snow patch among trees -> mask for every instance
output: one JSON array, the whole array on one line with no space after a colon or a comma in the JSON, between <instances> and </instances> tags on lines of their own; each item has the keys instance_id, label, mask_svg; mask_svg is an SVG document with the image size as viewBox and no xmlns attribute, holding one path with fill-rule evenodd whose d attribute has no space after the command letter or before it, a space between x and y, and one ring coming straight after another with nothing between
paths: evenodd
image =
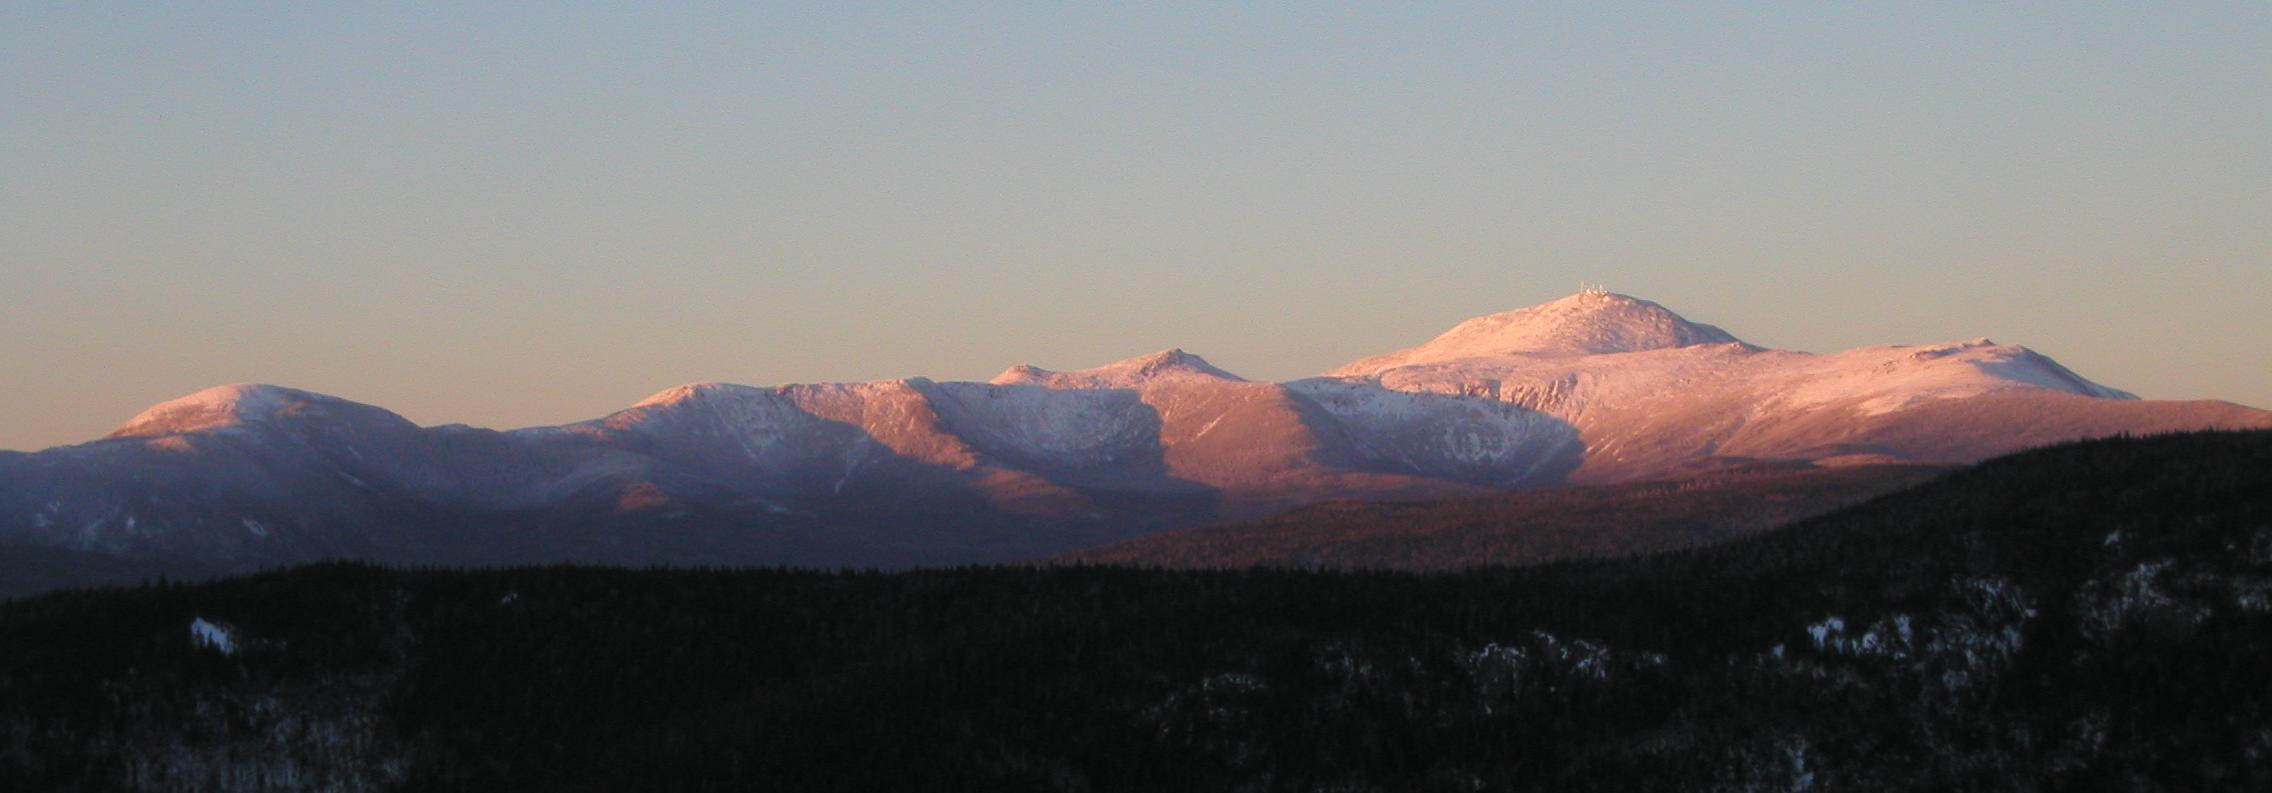
<instances>
[{"instance_id":1,"label":"snow patch among trees","mask_svg":"<svg viewBox=\"0 0 2272 793\"><path fill-rule=\"evenodd\" d=\"M239 646L233 630L225 625L207 620L202 617L195 617L189 626L192 642L197 646L214 650L225 656L233 656L239 652Z\"/></svg>"}]
</instances>

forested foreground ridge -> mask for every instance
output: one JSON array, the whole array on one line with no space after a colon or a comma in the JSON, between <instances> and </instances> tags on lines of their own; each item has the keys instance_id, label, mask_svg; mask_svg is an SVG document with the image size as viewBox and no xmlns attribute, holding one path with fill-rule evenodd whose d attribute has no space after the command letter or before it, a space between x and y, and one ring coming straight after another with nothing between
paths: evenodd
<instances>
[{"instance_id":1,"label":"forested foreground ridge","mask_svg":"<svg viewBox=\"0 0 2272 793\"><path fill-rule=\"evenodd\" d=\"M2003 457L1901 493L1727 544L1653 557L1437 574L997 567L886 573L535 568L463 572L324 565L205 584L65 592L0 605L0 790L1739 790L2272 790L2272 432L2099 440Z\"/></svg>"}]
</instances>

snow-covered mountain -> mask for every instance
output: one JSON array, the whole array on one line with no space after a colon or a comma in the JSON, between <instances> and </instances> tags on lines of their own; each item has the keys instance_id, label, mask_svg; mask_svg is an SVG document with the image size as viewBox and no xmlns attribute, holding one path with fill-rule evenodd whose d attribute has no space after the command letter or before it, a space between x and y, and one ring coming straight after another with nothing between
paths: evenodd
<instances>
[{"instance_id":1,"label":"snow-covered mountain","mask_svg":"<svg viewBox=\"0 0 2272 793\"><path fill-rule=\"evenodd\" d=\"M461 564L557 561L907 565L995 560L1050 553L1146 533L1262 514L1328 498L1424 498L1579 482L1634 481L1753 462L1970 461L2015 449L2086 436L2217 427L2272 427L2272 413L2219 402L2148 402L2092 382L2025 348L1982 341L1866 348L1825 355L1762 349L1645 300L1591 290L1546 304L1465 321L1430 342L1291 383L1249 382L1178 349L1069 373L1018 365L985 383L918 379L763 388L714 383L680 385L591 422L502 432L458 426L421 428L381 408L277 386L226 385L152 407L101 440L29 454L0 452L0 551L9 545L165 562L167 569L233 570L327 557Z\"/></svg>"},{"instance_id":2,"label":"snow-covered mountain","mask_svg":"<svg viewBox=\"0 0 2272 793\"><path fill-rule=\"evenodd\" d=\"M1519 405L1570 424L1585 441L1584 461L1572 478L1582 482L1630 481L1726 459L1898 460L1924 462L1967 462L2026 447L2088 436L2208 427L2262 426L2268 413L2219 402L2148 402L2086 379L2039 353L1982 339L1921 346L1875 346L1824 355L1765 349L1742 342L1718 328L1689 322L1655 303L1613 293L1589 291L1542 305L1467 321L1424 345L1351 363L1328 374L1327 381L1379 387L1391 391L1480 397Z\"/></svg>"},{"instance_id":3,"label":"snow-covered mountain","mask_svg":"<svg viewBox=\"0 0 2272 793\"><path fill-rule=\"evenodd\" d=\"M1462 322L1422 346L1357 361L1335 374L1377 371L1400 366L1457 360L1517 356L1560 357L1625 353L1702 345L1739 343L1735 337L1716 327L1691 322L1653 302L1593 289L1549 303L1475 318Z\"/></svg>"}]
</instances>

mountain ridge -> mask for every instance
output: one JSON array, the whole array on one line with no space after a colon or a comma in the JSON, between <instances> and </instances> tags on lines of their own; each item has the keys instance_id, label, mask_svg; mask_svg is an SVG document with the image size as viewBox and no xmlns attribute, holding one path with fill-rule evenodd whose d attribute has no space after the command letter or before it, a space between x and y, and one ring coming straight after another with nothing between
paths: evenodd
<instances>
[{"instance_id":1,"label":"mountain ridge","mask_svg":"<svg viewBox=\"0 0 2272 793\"><path fill-rule=\"evenodd\" d=\"M2135 394L2093 382L2045 355L2023 346L1999 344L1985 337L1937 343L1873 345L1820 354L1762 348L1745 342L1714 325L1692 322L1655 302L1593 288L1549 303L1471 318L1418 346L1356 360L1316 376L1278 383L1291 386L1321 379L1378 378L1400 369L1438 366L1478 358L1583 358L1727 344L1737 351L1828 360L1865 354L1881 354L1889 364L1902 356L1923 361L1983 349L1978 363L2001 364L2012 382L2107 398L2138 400ZM229 426L226 413L275 413L300 404L342 404L381 412L386 409L340 397L280 385L239 383L210 387L150 406L104 437L150 436ZM1057 371L1028 364L1013 365L984 383L995 385L1038 385L1055 388L1132 388L1154 379L1190 376L1244 383L1249 381L1180 348L1169 348L1085 369ZM750 393L800 387L747 385L720 381L693 381L660 390L615 413L719 393ZM834 387L933 383L930 378L909 378L817 384ZM498 430L505 432L556 429L588 422ZM2222 400L2185 400L2204 404Z\"/></svg>"},{"instance_id":2,"label":"mountain ridge","mask_svg":"<svg viewBox=\"0 0 2272 793\"><path fill-rule=\"evenodd\" d=\"M2272 413L2220 402L2149 402L2098 384L2027 348L1978 340L1934 345L1868 347L1822 355L1764 349L1635 297L1593 292L1463 322L1421 347L1358 361L1326 375L1280 383L1246 381L1178 348L1066 373L1019 365L986 383L908 379L763 387L708 382L671 387L603 417L556 426L499 431L455 425L421 428L382 408L280 386L225 385L152 406L103 440L0 458L0 542L158 559L188 558L223 571L333 557L428 563L559 561L909 566L1025 559L1168 530L1254 518L1333 498L1423 500L1562 485L1636 482L1753 465L1960 464L2032 446L2101 435L2272 426Z\"/></svg>"}]
</instances>

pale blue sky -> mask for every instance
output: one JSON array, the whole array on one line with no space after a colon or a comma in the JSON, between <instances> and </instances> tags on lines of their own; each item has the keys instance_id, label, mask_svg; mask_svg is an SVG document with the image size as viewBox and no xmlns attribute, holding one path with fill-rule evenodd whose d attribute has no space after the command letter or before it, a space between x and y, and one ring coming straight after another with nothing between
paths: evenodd
<instances>
[{"instance_id":1,"label":"pale blue sky","mask_svg":"<svg viewBox=\"0 0 2272 793\"><path fill-rule=\"evenodd\" d=\"M1545 301L1598 281L1769 346L1814 350L1988 336L2033 347L2100 381L2153 398L2219 398L2272 407L2272 3L1431 5L1001 4L624 5L426 9L338 4L0 3L0 434L0 448L26 449L96 437L148 404L222 382L271 381L383 405L419 421L509 427L591 418L685 380L766 384L915 376L980 380L1015 362L1070 369L1177 345L1251 378L1287 379L1420 341L1463 318Z\"/></svg>"}]
</instances>

